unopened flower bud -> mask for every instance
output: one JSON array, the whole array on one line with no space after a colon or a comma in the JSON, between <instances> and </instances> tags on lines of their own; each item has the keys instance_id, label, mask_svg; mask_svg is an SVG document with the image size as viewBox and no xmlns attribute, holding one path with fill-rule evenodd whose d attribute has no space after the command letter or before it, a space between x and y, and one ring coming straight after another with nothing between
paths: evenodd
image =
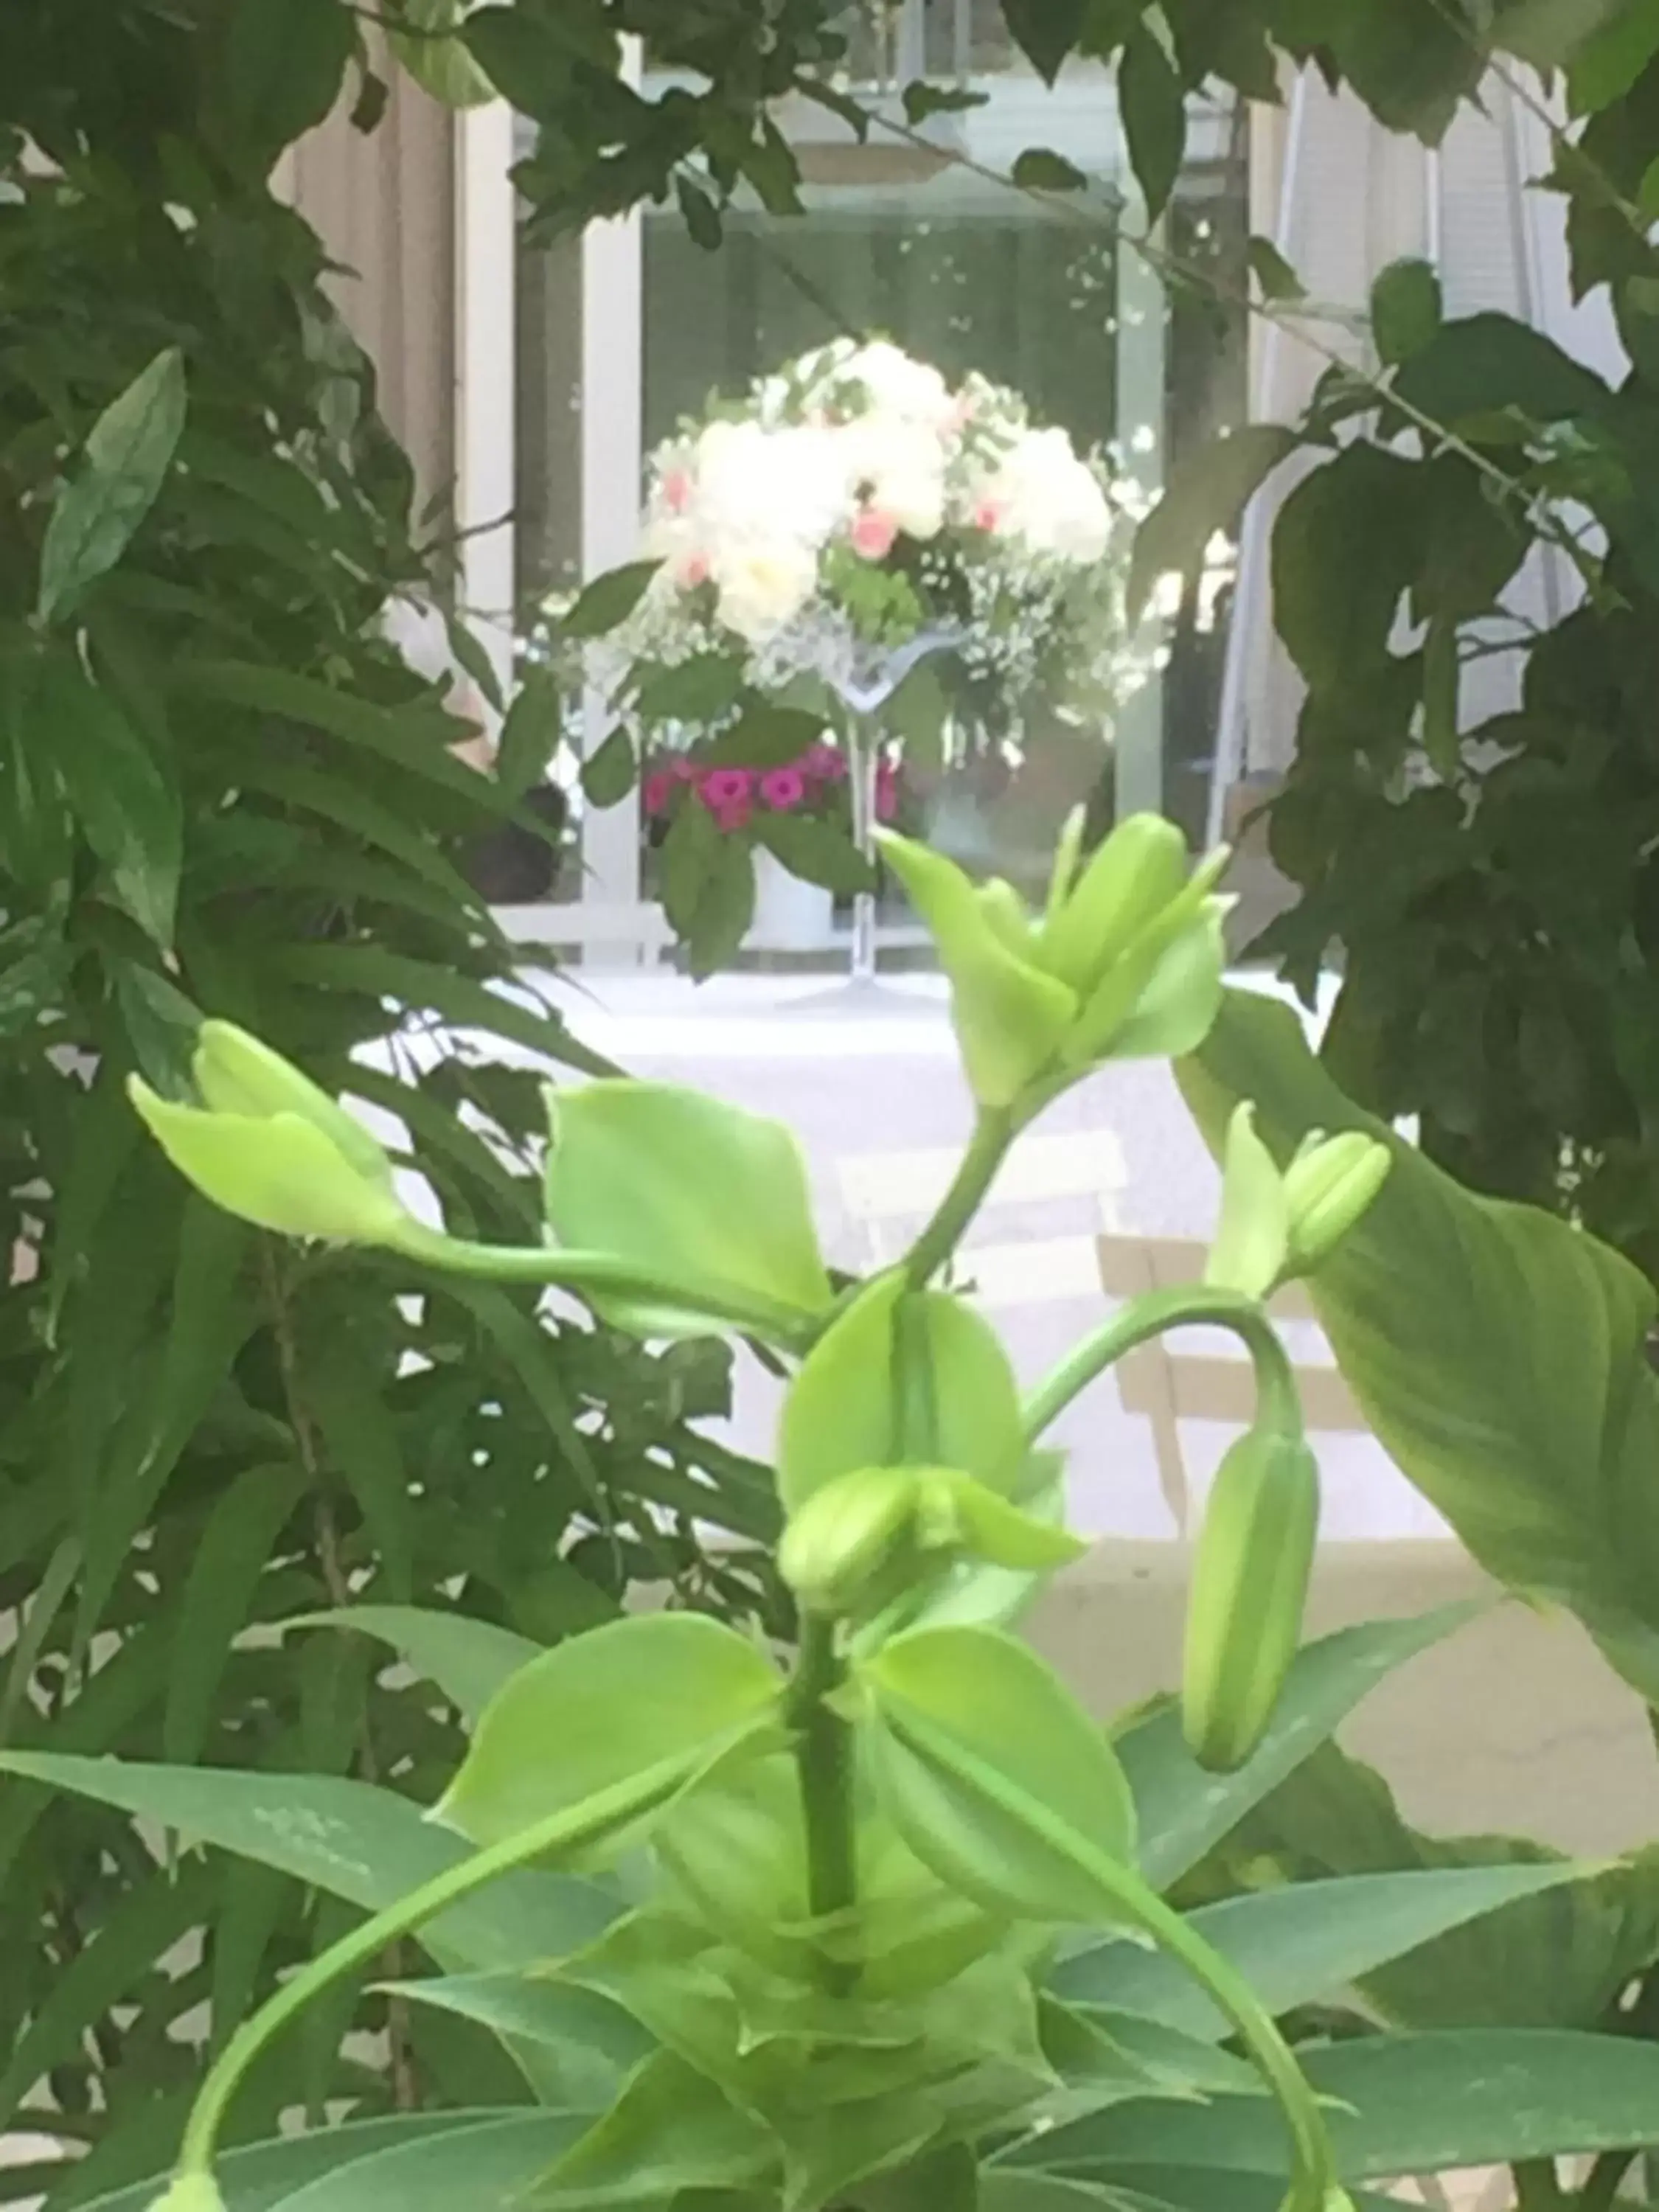
<instances>
[{"instance_id":1,"label":"unopened flower bud","mask_svg":"<svg viewBox=\"0 0 1659 2212\"><path fill-rule=\"evenodd\" d=\"M1251 1430L1236 1442L1224 1456L1212 1484L1196 1549L1188 1601L1181 1691L1183 1732L1194 1757L1207 1768L1226 1771L1238 1766L1256 1749L1267 1727L1298 1644L1317 1528L1319 1494L1317 1464L1304 1437L1273 1430Z\"/></svg>"},{"instance_id":2,"label":"unopened flower bud","mask_svg":"<svg viewBox=\"0 0 1659 2212\"><path fill-rule=\"evenodd\" d=\"M1289 1243L1288 1272L1300 1276L1316 1268L1360 1218L1380 1192L1390 1170L1391 1158L1388 1146L1361 1130L1342 1132L1299 1152L1285 1174Z\"/></svg>"},{"instance_id":3,"label":"unopened flower bud","mask_svg":"<svg viewBox=\"0 0 1659 2212\"><path fill-rule=\"evenodd\" d=\"M952 1018L970 1087L981 1106L1009 1106L1054 1059L1060 1039L1077 1012L1077 995L1068 986L1012 947L1007 896L996 893L988 909L963 872L943 854L890 832L878 838L883 856L894 869L932 935L951 987Z\"/></svg>"},{"instance_id":4,"label":"unopened flower bud","mask_svg":"<svg viewBox=\"0 0 1659 2212\"><path fill-rule=\"evenodd\" d=\"M204 1023L192 1066L204 1105L198 1106L163 1099L136 1075L127 1084L132 1103L176 1168L208 1199L238 1217L280 1233L340 1243L392 1243L410 1226L410 1218L395 1192L391 1161L371 1133L303 1074L264 1045L228 1023Z\"/></svg>"},{"instance_id":5,"label":"unopened flower bud","mask_svg":"<svg viewBox=\"0 0 1659 2212\"><path fill-rule=\"evenodd\" d=\"M814 1492L790 1517L779 1544L778 1565L783 1579L808 1612L848 1615L860 1611L883 1589L884 1572L911 1540L918 1494L918 1473L909 1468L862 1468L839 1477Z\"/></svg>"},{"instance_id":6,"label":"unopened flower bud","mask_svg":"<svg viewBox=\"0 0 1659 2212\"><path fill-rule=\"evenodd\" d=\"M1236 1107L1228 1126L1224 1158L1223 1191L1219 1222L1205 1269L1204 1280L1209 1286L1235 1290L1252 1297L1263 1297L1283 1273L1290 1243L1285 1181L1255 1127L1255 1106L1245 1100Z\"/></svg>"},{"instance_id":7,"label":"unopened flower bud","mask_svg":"<svg viewBox=\"0 0 1659 2212\"><path fill-rule=\"evenodd\" d=\"M1081 993L1094 986L1142 928L1180 894L1187 876L1187 847L1181 830L1158 815L1141 812L1120 823L1091 857L1073 887L1045 924L1042 937L1043 964Z\"/></svg>"}]
</instances>

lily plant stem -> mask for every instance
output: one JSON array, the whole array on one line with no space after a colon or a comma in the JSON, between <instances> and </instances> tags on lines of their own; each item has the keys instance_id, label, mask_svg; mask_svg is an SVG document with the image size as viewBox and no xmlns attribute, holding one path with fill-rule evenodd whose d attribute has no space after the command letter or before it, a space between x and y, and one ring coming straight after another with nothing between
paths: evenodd
<instances>
[{"instance_id":1,"label":"lily plant stem","mask_svg":"<svg viewBox=\"0 0 1659 2212\"><path fill-rule=\"evenodd\" d=\"M1237 1291L1198 1285L1155 1292L1133 1299L1076 1346L1049 1374L1026 1403L1026 1440L1034 1443L1072 1401L1129 1352L1179 1326L1206 1325L1228 1329L1243 1341L1253 1363L1257 1395L1257 1422L1291 1434L1301 1434L1303 1425L1292 1369L1282 1343L1259 1302Z\"/></svg>"}]
</instances>

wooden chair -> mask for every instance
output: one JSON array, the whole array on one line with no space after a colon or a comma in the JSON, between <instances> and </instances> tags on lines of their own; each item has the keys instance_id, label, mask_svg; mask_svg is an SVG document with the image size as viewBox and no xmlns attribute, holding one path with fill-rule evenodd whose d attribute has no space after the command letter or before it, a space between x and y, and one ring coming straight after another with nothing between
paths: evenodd
<instances>
[{"instance_id":1,"label":"wooden chair","mask_svg":"<svg viewBox=\"0 0 1659 2212\"><path fill-rule=\"evenodd\" d=\"M1127 1355L1114 1370L1125 1411L1145 1416L1151 1423L1161 1489L1179 1529L1188 1528L1191 1496L1179 1430L1182 1419L1203 1419L1244 1427L1252 1417L1255 1395L1249 1362L1182 1348L1182 1336L1164 1337ZM1100 1282L1109 1296L1120 1299L1196 1283L1202 1276L1207 1248L1197 1240L1147 1237L1108 1233L1097 1241ZM1330 1433L1364 1433L1368 1425L1344 1380L1334 1367L1300 1362L1291 1356L1309 1430ZM1299 1285L1276 1293L1269 1307L1276 1320L1311 1323L1316 1316Z\"/></svg>"},{"instance_id":2,"label":"wooden chair","mask_svg":"<svg viewBox=\"0 0 1659 2212\"><path fill-rule=\"evenodd\" d=\"M1096 1206L1095 1222L1087 1231L969 1242L960 1255L957 1276L979 1303L994 1309L1091 1295L1100 1285L1095 1239L1098 1230L1115 1231L1127 1172L1119 1140L1108 1130L1085 1130L1024 1137L1015 1143L986 1201L989 1217L1011 1206L1070 1199L1091 1199ZM892 1263L945 1194L960 1159L957 1150L940 1147L913 1151L848 1155L836 1163L842 1203L865 1240L864 1265L878 1268Z\"/></svg>"}]
</instances>

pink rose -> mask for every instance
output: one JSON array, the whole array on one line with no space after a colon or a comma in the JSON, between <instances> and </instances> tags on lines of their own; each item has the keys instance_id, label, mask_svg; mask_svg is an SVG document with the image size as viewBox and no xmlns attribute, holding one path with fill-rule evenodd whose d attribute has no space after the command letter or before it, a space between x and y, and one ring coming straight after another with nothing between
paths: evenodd
<instances>
[{"instance_id":1,"label":"pink rose","mask_svg":"<svg viewBox=\"0 0 1659 2212\"><path fill-rule=\"evenodd\" d=\"M671 803L677 778L672 772L659 771L645 779L642 796L646 812L652 817L665 813Z\"/></svg>"},{"instance_id":2,"label":"pink rose","mask_svg":"<svg viewBox=\"0 0 1659 2212\"><path fill-rule=\"evenodd\" d=\"M775 769L762 775L759 785L760 796L764 805L774 811L788 811L802 805L807 798L807 780L798 768L786 766Z\"/></svg>"},{"instance_id":3,"label":"pink rose","mask_svg":"<svg viewBox=\"0 0 1659 2212\"><path fill-rule=\"evenodd\" d=\"M865 508L854 518L850 533L853 548L862 557L873 561L882 560L890 552L898 533L896 522L889 515L875 508Z\"/></svg>"},{"instance_id":4,"label":"pink rose","mask_svg":"<svg viewBox=\"0 0 1659 2212\"><path fill-rule=\"evenodd\" d=\"M1005 512L1003 503L988 498L980 500L975 508L973 519L975 526L988 532L994 532L1000 526Z\"/></svg>"},{"instance_id":5,"label":"pink rose","mask_svg":"<svg viewBox=\"0 0 1659 2212\"><path fill-rule=\"evenodd\" d=\"M672 564L672 575L678 588L690 590L707 581L710 573L710 562L707 554L700 550L694 550L678 556Z\"/></svg>"},{"instance_id":6,"label":"pink rose","mask_svg":"<svg viewBox=\"0 0 1659 2212\"><path fill-rule=\"evenodd\" d=\"M662 478L661 489L664 504L672 514L683 514L690 507L693 489L692 477L688 470L680 467L669 470Z\"/></svg>"}]
</instances>

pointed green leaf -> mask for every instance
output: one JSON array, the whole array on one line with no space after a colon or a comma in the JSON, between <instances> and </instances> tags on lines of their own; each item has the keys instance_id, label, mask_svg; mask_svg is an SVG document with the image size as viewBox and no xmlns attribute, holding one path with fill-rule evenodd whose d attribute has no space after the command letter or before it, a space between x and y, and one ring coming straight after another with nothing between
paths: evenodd
<instances>
[{"instance_id":1,"label":"pointed green leaf","mask_svg":"<svg viewBox=\"0 0 1659 2212\"><path fill-rule=\"evenodd\" d=\"M1306 2003L1334 2000L1382 1964L1510 1902L1582 1879L1582 1870L1564 1863L1374 1875L1296 1883L1224 1901L1190 1915L1193 1929L1243 1971L1268 2010L1279 2014ZM1231 2027L1194 1982L1163 1954L1112 1942L1073 1955L1055 1970L1052 1986L1070 2003L1099 2002L1146 2014L1193 2034L1225 2035Z\"/></svg>"},{"instance_id":2,"label":"pointed green leaf","mask_svg":"<svg viewBox=\"0 0 1659 2212\"><path fill-rule=\"evenodd\" d=\"M794 1137L785 1127L695 1091L663 1084L612 1079L550 1095L554 1135L547 1165L547 1217L562 1243L660 1268L681 1283L705 1282L725 1302L798 1325L827 1311L831 1294L811 1216L805 1164ZM604 1309L612 1320L642 1334L707 1334L708 1316L611 1297Z\"/></svg>"},{"instance_id":3,"label":"pointed green leaf","mask_svg":"<svg viewBox=\"0 0 1659 2212\"><path fill-rule=\"evenodd\" d=\"M434 1683L469 1723L475 1723L497 1692L523 1667L542 1656L545 1647L501 1626L456 1612L402 1605L364 1604L297 1616L283 1623L284 1630L321 1627L357 1632L380 1639L394 1648L416 1673Z\"/></svg>"},{"instance_id":4,"label":"pointed green leaf","mask_svg":"<svg viewBox=\"0 0 1659 2212\"><path fill-rule=\"evenodd\" d=\"M1323 2100L1338 2168L1348 2183L1626 2147L1646 2140L1659 2094L1659 2046L1629 2037L1545 2030L1475 2030L1370 2037L1307 2050L1303 2057L1309 2081ZM1206 2106L1121 2106L1020 2144L1010 2162L1104 2180L1162 2165L1283 2175L1284 2138L1273 2105L1261 2099L1224 2098Z\"/></svg>"},{"instance_id":5,"label":"pointed green leaf","mask_svg":"<svg viewBox=\"0 0 1659 2212\"><path fill-rule=\"evenodd\" d=\"M1182 1741L1179 1711L1166 1700L1119 1735L1116 1745L1138 1808L1142 1871L1155 1887L1167 1888L1195 1864L1334 1730L1370 1691L1396 1668L1472 1620L1477 1607L1457 1604L1420 1617L1380 1621L1340 1631L1304 1649L1293 1663L1272 1721L1255 1753L1234 1772L1219 1776L1200 1767Z\"/></svg>"},{"instance_id":6,"label":"pointed green leaf","mask_svg":"<svg viewBox=\"0 0 1659 2212\"><path fill-rule=\"evenodd\" d=\"M1256 1100L1258 1128L1282 1163L1310 1129L1364 1129L1389 1147L1394 1165L1380 1193L1313 1279L1313 1296L1341 1370L1381 1443L1489 1572L1510 1587L1576 1611L1611 1662L1643 1696L1659 1697L1659 1516L1649 1472L1659 1461L1659 1385L1645 1354L1656 1310L1654 1288L1618 1255L1574 1225L1531 1207L1475 1196L1347 1101L1309 1051L1294 1013L1253 994L1232 994L1200 1055L1180 1072L1188 1102L1212 1144L1237 1097Z\"/></svg>"},{"instance_id":7,"label":"pointed green leaf","mask_svg":"<svg viewBox=\"0 0 1659 2212\"><path fill-rule=\"evenodd\" d=\"M672 2052L663 2051L646 2061L613 2107L535 2183L522 2201L532 2212L598 2212L605 2206L671 2204L683 2191L741 2186L761 2179L775 2164L775 2142L769 2132L729 2102L706 2075Z\"/></svg>"},{"instance_id":8,"label":"pointed green leaf","mask_svg":"<svg viewBox=\"0 0 1659 2212\"><path fill-rule=\"evenodd\" d=\"M470 1856L464 1841L431 1821L418 1807L387 1790L336 1778L156 1765L34 1753L0 1753L0 1771L65 1789L275 1868L356 1905L378 1911ZM453 1908L422 1931L422 1939L441 1960L483 1967L518 1966L528 1957L560 1955L595 1935L614 1914L614 1904L604 1891L572 1877L520 1871Z\"/></svg>"},{"instance_id":9,"label":"pointed green leaf","mask_svg":"<svg viewBox=\"0 0 1659 2212\"><path fill-rule=\"evenodd\" d=\"M100 415L88 437L81 471L58 491L43 540L38 605L40 618L48 622L88 584L113 566L156 500L184 427L187 398L182 355L176 348L161 352Z\"/></svg>"},{"instance_id":10,"label":"pointed green leaf","mask_svg":"<svg viewBox=\"0 0 1659 2212\"><path fill-rule=\"evenodd\" d=\"M509 1679L484 1711L468 1754L436 1814L480 1844L500 1841L621 1784L705 1749L709 1756L760 1725L779 1705L781 1678L759 1648L736 1631L699 1613L660 1613L610 1623L547 1651Z\"/></svg>"},{"instance_id":11,"label":"pointed green leaf","mask_svg":"<svg viewBox=\"0 0 1659 2212\"><path fill-rule=\"evenodd\" d=\"M1027 1648L994 1631L963 1626L915 1630L896 1638L859 1665L858 1680L872 1698L880 1724L874 1745L878 1790L911 1850L940 1877L991 1910L1039 1919L1097 1920L1103 1906L1099 1885L1067 1850L1065 1837L1081 1838L1087 1850L1126 1862L1133 1856L1134 1810L1127 1780L1107 1740L1046 1664Z\"/></svg>"},{"instance_id":12,"label":"pointed green leaf","mask_svg":"<svg viewBox=\"0 0 1659 2212\"><path fill-rule=\"evenodd\" d=\"M216 2175L228 2212L271 2212L308 2183L384 2150L498 2124L501 2115L489 2112L464 2111L406 2114L356 2122L228 2150L216 2163ZM154 2202L166 2185L162 2177L89 2200L82 2212L153 2212Z\"/></svg>"},{"instance_id":13,"label":"pointed green leaf","mask_svg":"<svg viewBox=\"0 0 1659 2212\"><path fill-rule=\"evenodd\" d=\"M636 607L661 563L656 561L641 561L606 572L588 583L559 622L560 633L566 638L580 639L603 635L620 624Z\"/></svg>"},{"instance_id":14,"label":"pointed green leaf","mask_svg":"<svg viewBox=\"0 0 1659 2212\"><path fill-rule=\"evenodd\" d=\"M199 1758L206 1741L220 1679L235 1636L252 1614L256 1586L268 1570L281 1532L308 1486L305 1471L290 1462L248 1469L223 1492L202 1528L179 1603L162 1741L167 1760L183 1765Z\"/></svg>"},{"instance_id":15,"label":"pointed green leaf","mask_svg":"<svg viewBox=\"0 0 1659 2212\"><path fill-rule=\"evenodd\" d=\"M860 1294L817 1341L790 1386L781 1416L778 1475L781 1495L791 1512L836 1477L865 1468L913 1463L956 1468L1006 1496L1018 1490L1025 1467L1018 1392L1011 1365L994 1328L962 1300L945 1293L907 1291L901 1275L882 1277Z\"/></svg>"},{"instance_id":16,"label":"pointed green leaf","mask_svg":"<svg viewBox=\"0 0 1659 2212\"><path fill-rule=\"evenodd\" d=\"M182 858L183 820L179 789L110 692L94 683L75 659L55 656L41 672L34 704L70 806L88 843L106 869L113 896L158 945L171 947Z\"/></svg>"}]
</instances>

